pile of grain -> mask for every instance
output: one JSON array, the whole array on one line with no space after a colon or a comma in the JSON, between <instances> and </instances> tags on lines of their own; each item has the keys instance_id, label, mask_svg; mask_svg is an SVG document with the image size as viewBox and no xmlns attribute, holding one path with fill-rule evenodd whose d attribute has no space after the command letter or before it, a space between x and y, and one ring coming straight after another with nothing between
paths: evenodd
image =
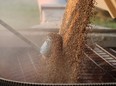
<instances>
[{"instance_id":1,"label":"pile of grain","mask_svg":"<svg viewBox=\"0 0 116 86\"><path fill-rule=\"evenodd\" d=\"M49 80L46 82L63 83L75 83L79 82L80 76L81 76L82 68L84 67L82 67L84 56L84 51L86 40L87 32L86 28L90 22L90 18L92 15L92 10L94 6L94 0L68 0L68 4L67 5L66 10L63 21L60 32L60 35L53 34L51 36L54 41L53 44L53 52L52 50L53 55L50 58L48 63L49 65L48 76L47 76ZM60 36L61 35L63 39L63 41ZM62 40L63 42L63 47L62 44ZM62 45L59 45L60 44Z\"/></svg>"},{"instance_id":2,"label":"pile of grain","mask_svg":"<svg viewBox=\"0 0 116 86\"><path fill-rule=\"evenodd\" d=\"M58 83L65 82L64 79L65 81L64 77L65 79L64 67L64 63L63 54L62 56L63 52L62 49L63 51L62 47L63 49L62 43L63 45L62 41L63 43L62 38L59 34L50 33L52 34L49 34L49 37L51 37L52 43L51 51L52 53L50 59L49 57L47 61L48 61L47 65L48 63L47 69L48 67L48 73L47 80L48 78L47 82L52 83Z\"/></svg>"}]
</instances>

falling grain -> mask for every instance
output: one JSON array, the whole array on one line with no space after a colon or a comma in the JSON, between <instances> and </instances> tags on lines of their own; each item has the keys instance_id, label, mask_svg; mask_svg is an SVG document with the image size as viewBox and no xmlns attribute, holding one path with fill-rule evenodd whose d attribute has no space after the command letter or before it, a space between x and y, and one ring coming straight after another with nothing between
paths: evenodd
<instances>
[{"instance_id":1,"label":"falling grain","mask_svg":"<svg viewBox=\"0 0 116 86\"><path fill-rule=\"evenodd\" d=\"M64 16L63 22L61 27L60 32L59 30L60 35L56 34L53 34L53 33L49 35L51 37L52 43L52 49L51 47L52 53L49 59L48 60L48 68L47 81L45 82L54 83L76 83L80 82L81 74L83 67L84 56L84 48L85 48L87 32L86 27L90 27L88 25L90 22L90 18L92 15L92 10L94 6L94 0L68 0L68 2Z\"/></svg>"}]
</instances>

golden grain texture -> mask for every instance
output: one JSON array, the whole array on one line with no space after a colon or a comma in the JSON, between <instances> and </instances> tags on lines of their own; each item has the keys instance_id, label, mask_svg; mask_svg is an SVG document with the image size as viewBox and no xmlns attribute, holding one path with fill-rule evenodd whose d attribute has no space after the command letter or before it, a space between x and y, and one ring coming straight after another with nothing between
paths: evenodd
<instances>
[{"instance_id":1,"label":"golden grain texture","mask_svg":"<svg viewBox=\"0 0 116 86\"><path fill-rule=\"evenodd\" d=\"M47 63L47 70L46 81L44 82L51 83L79 83L80 81L81 76L81 72L82 72L84 67L83 63L84 59L84 48L85 48L87 32L86 27L90 27L88 25L90 22L90 18L92 15L92 10L94 6L94 0L68 0L68 2L64 16L64 18L61 27L60 32L59 30L60 35L52 33L48 35L51 37L52 43L52 47L51 49L52 53L50 57L48 58Z\"/></svg>"},{"instance_id":2,"label":"golden grain texture","mask_svg":"<svg viewBox=\"0 0 116 86\"><path fill-rule=\"evenodd\" d=\"M90 22L90 18L93 14L92 9L93 11L94 5L94 0L68 0L68 3L66 9L66 13L65 11L63 22L61 28L60 33L63 38L63 55L65 56L63 56L65 60L65 66L67 71L66 75L67 73L68 82L73 83L80 82L78 81L81 75L82 65L83 62L82 62L84 58L84 50L86 42L87 32L86 27L90 27L88 25Z\"/></svg>"}]
</instances>

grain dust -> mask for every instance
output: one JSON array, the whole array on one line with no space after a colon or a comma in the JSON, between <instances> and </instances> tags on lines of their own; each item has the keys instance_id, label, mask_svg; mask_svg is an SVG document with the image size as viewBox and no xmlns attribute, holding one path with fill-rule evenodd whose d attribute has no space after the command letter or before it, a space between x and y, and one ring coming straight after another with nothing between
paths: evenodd
<instances>
[{"instance_id":1,"label":"grain dust","mask_svg":"<svg viewBox=\"0 0 116 86\"><path fill-rule=\"evenodd\" d=\"M52 55L48 59L47 74L46 78L46 82L53 83L78 83L81 77L81 73L83 68L84 54L84 50L86 42L86 39L88 31L87 32L86 27L90 27L88 25L90 22L90 18L93 14L92 11L94 7L94 0L68 0L68 2L64 16L64 17L61 28L59 34L61 35L55 34L53 33L49 35L53 41L52 42Z\"/></svg>"}]
</instances>

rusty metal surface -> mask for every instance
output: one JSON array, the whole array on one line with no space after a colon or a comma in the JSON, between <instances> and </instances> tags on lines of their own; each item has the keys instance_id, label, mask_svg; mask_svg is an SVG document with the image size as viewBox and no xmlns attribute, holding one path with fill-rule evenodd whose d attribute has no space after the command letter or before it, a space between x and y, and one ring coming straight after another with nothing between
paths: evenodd
<instances>
[{"instance_id":1,"label":"rusty metal surface","mask_svg":"<svg viewBox=\"0 0 116 86\"><path fill-rule=\"evenodd\" d=\"M114 54L108 51L107 50L111 49L109 48L108 47L106 51L106 49L102 47L97 44L96 44L94 48L89 47L91 46L86 45L86 50L87 52L86 53L91 60L100 68L104 71L111 76L112 76L112 79L113 77L115 81L116 77L116 73L115 75L116 71L113 70L116 70L116 64L115 66L116 60L116 58Z\"/></svg>"},{"instance_id":2,"label":"rusty metal surface","mask_svg":"<svg viewBox=\"0 0 116 86\"><path fill-rule=\"evenodd\" d=\"M39 65L40 56L39 58L40 54L39 53L31 48L0 48L0 56L1 54L0 59L1 59L0 62L0 77L12 80L27 82L39 82L39 80L37 78L38 73L39 71L38 72L39 68L38 70L40 63ZM93 59L96 63L96 64L101 66L102 68L108 71L108 68L111 72L111 70L115 69L115 57L109 54L105 53L107 52L101 51L102 50L101 47L99 51L97 48L100 48L98 47L96 48L95 49L95 50L93 50L90 48L92 50L90 55L89 53L88 56ZM98 50L96 51L95 51L96 49ZM93 51L93 55L92 53ZM105 68L106 66L106 69Z\"/></svg>"},{"instance_id":3,"label":"rusty metal surface","mask_svg":"<svg viewBox=\"0 0 116 86\"><path fill-rule=\"evenodd\" d=\"M12 82L16 81L23 82L32 83L36 83L41 82L41 74L39 74L41 69L41 67L39 61L41 57L39 53L34 49L33 48L28 46L24 47L18 47L18 44L17 47L0 47L0 77L1 77L8 80L12 80ZM96 69L94 71L91 71L92 66L91 68L90 66L90 72L82 74L83 78L84 79L82 79L84 83L93 82L95 82L94 80L95 76L101 76L105 74L104 73L111 77L106 77L103 79L96 77L96 82L107 82L111 82L115 81L115 71L114 71L116 68L116 59L114 55L110 52L107 51L107 50L100 46L96 44L96 46L93 50L91 47L87 46L86 46L89 52L88 54L86 51L86 57L88 57L88 61L93 63L90 63L96 67ZM97 74L92 75L91 73L95 71L98 72L100 72L100 74L101 75ZM116 54L115 49L111 48L110 50L114 53ZM102 70L102 72L99 71ZM92 54L89 54L90 53Z\"/></svg>"},{"instance_id":4,"label":"rusty metal surface","mask_svg":"<svg viewBox=\"0 0 116 86\"><path fill-rule=\"evenodd\" d=\"M14 51L10 51L12 50L10 49L6 48L0 48L0 56L1 54L0 59L1 59L0 62L0 74L1 80L0 78L0 83L5 84L7 84L7 86L12 86L13 83L15 85L13 86L17 86L16 84L20 84L18 86L31 86L46 85L44 84L38 83L39 81L39 79L37 75L39 75L36 73L39 73L39 63L40 65L39 60L40 60L38 52L37 52L31 48L14 48L12 49ZM88 54L89 59L87 60L91 60L96 67L97 64L98 69L101 69L102 68L107 71L108 72L110 72L106 70L108 69L103 68L103 66L101 66L100 61L99 59L97 59L99 63L97 63L95 59L92 58ZM88 73L84 73L85 75L83 76L87 78L84 79L89 82L90 81L92 81L91 74L92 71ZM102 84L102 81L101 80L101 84L90 83L96 86L96 85L100 86L98 85L107 85L107 83ZM82 86L88 85L83 83L84 84L76 84L79 85L84 85ZM95 76L94 74L94 78L99 76L98 75L97 73ZM102 62L106 60L101 60L101 64L102 63L104 63ZM103 65L105 66L110 64L107 64L107 61L106 64ZM96 72L98 71L99 73L99 70L95 70ZM112 82L110 85L115 83ZM111 67L112 69L111 64L109 68ZM9 53L9 55L7 54L5 53ZM111 79L109 80L112 80L112 78L110 77ZM95 56L93 57L95 58ZM108 73L107 74L108 76ZM99 78L98 79L99 81Z\"/></svg>"},{"instance_id":5,"label":"rusty metal surface","mask_svg":"<svg viewBox=\"0 0 116 86\"><path fill-rule=\"evenodd\" d=\"M41 66L39 62L39 61L41 57L40 53L33 48L28 46L25 46L19 47L15 45L15 47L0 47L0 77L1 77L8 80L12 80L12 82L16 81L23 82L32 83L36 83L41 82L41 74L40 69L41 71ZM97 68L93 71L90 71L93 69L91 69L92 67L89 68L90 72L86 73L83 73L82 76L83 76L82 80L84 83L99 82L114 82L115 80L116 74L115 76L116 64L116 57L115 59L116 50L113 48L108 48L111 52L110 52L102 47L96 44L94 49L88 46L87 44L86 48L87 47L86 57L88 57L88 62L89 62ZM102 77L105 79L102 79L96 76L104 76L104 73L107 74L108 77ZM96 74L93 75L90 73L94 73L92 72L96 72ZM94 81L94 78L96 77L96 81ZM101 72L100 71L101 69L103 71ZM99 72L100 72L100 74L97 74ZM115 53L113 54L111 53Z\"/></svg>"},{"instance_id":6,"label":"rusty metal surface","mask_svg":"<svg viewBox=\"0 0 116 86\"><path fill-rule=\"evenodd\" d=\"M25 46L19 47L15 45L15 47L0 47L0 77L6 79L5 83L10 82L7 80L13 80L9 83L16 81L18 81L18 83L22 83L27 82L27 84L31 83L36 83L41 81L39 77L41 77L42 76L38 75L40 68L41 68L40 65L39 61L41 57L39 53L35 50L32 48L28 46ZM94 54L88 54L87 52L89 58L88 60L93 62L94 65L98 67L98 69L100 69L105 70L106 73L107 71L110 76L115 73L115 55L98 45L96 45L96 46L93 50L92 48L87 46L90 52ZM86 82L92 82L91 73L91 72L84 74L85 79L82 79ZM116 54L114 48L107 48L109 49L114 53ZM102 82L102 80L98 78L97 81L98 82ZM111 79L109 80L114 81L116 81L111 78L113 77L110 77ZM108 71L107 70L111 70L113 71L112 73ZM109 59L105 59L104 55L105 53L105 56ZM94 77L99 75L95 74ZM99 70L95 70L98 71L99 73ZM4 79L0 80L3 81L3 80ZM106 80L107 81L110 79ZM110 61L111 59L111 63ZM111 73L111 75L109 74ZM1 81L0 83L2 83ZM102 73L101 74L102 76Z\"/></svg>"},{"instance_id":7,"label":"rusty metal surface","mask_svg":"<svg viewBox=\"0 0 116 86\"><path fill-rule=\"evenodd\" d=\"M0 77L7 79L16 81L29 82L39 82L38 78L37 78L39 71L38 72L40 64L39 63L40 56L37 51L33 50L33 48L0 48Z\"/></svg>"}]
</instances>

